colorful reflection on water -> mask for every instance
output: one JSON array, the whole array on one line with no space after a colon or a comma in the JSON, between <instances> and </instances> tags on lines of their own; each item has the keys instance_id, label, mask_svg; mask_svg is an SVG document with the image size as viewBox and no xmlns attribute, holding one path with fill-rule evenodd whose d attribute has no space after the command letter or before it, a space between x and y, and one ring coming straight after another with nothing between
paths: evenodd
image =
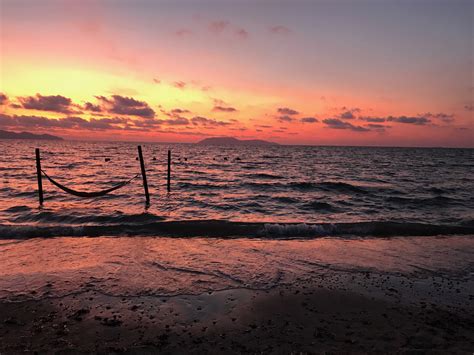
<instances>
[{"instance_id":1,"label":"colorful reflection on water","mask_svg":"<svg viewBox=\"0 0 474 355\"><path fill-rule=\"evenodd\" d=\"M44 180L45 202L43 209L38 209L34 153L35 146L41 149L43 169L64 185L80 190L96 191L132 177L140 171L135 143L54 142L14 141L0 141L0 223L13 225L38 224L76 225L158 221L163 219L182 220L217 219L237 221L292 222L321 222L386 221L462 224L472 224L474 205L472 190L474 180L472 172L474 151L467 149L430 149L280 146L262 147L214 147L189 144L143 144L152 203L146 210L140 176L127 186L104 197L91 199L81 199L64 193ZM166 192L166 165L168 148L172 150L172 192Z\"/></svg>"}]
</instances>

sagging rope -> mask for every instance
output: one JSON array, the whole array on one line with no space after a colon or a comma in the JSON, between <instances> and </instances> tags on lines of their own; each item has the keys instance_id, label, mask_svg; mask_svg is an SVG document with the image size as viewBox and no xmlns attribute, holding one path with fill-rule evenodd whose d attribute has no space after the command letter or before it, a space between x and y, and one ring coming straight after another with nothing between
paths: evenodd
<instances>
[{"instance_id":1,"label":"sagging rope","mask_svg":"<svg viewBox=\"0 0 474 355\"><path fill-rule=\"evenodd\" d=\"M115 185L110 188L104 190L93 192L84 192L75 190L67 187L63 185L56 181L48 175L45 171L41 169L41 171L48 180L57 187L65 192L75 196L87 198L98 197L103 196L111 192L121 188L129 184L133 180L139 176L140 174L135 175L134 177L126 181L121 182Z\"/></svg>"}]
</instances>

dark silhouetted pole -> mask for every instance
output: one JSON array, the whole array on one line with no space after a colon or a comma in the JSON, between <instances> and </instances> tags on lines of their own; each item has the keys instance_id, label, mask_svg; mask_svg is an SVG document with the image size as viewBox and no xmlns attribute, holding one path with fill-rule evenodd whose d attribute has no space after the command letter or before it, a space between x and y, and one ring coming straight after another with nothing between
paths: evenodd
<instances>
[{"instance_id":1,"label":"dark silhouetted pole","mask_svg":"<svg viewBox=\"0 0 474 355\"><path fill-rule=\"evenodd\" d=\"M150 200L147 182L145 167L142 151L141 147L139 144L138 149L139 157L141 169L141 174L142 174L144 190L146 199L146 203L147 205L150 204Z\"/></svg>"},{"instance_id":2,"label":"dark silhouetted pole","mask_svg":"<svg viewBox=\"0 0 474 355\"><path fill-rule=\"evenodd\" d=\"M171 150L168 150L168 161L167 178L167 191L170 192L171 188Z\"/></svg>"},{"instance_id":3,"label":"dark silhouetted pole","mask_svg":"<svg viewBox=\"0 0 474 355\"><path fill-rule=\"evenodd\" d=\"M36 159L37 178L38 186L38 192L39 202L41 206L43 203L43 195L42 178L41 165L40 156L40 152L39 148L37 148L35 149Z\"/></svg>"}]
</instances>

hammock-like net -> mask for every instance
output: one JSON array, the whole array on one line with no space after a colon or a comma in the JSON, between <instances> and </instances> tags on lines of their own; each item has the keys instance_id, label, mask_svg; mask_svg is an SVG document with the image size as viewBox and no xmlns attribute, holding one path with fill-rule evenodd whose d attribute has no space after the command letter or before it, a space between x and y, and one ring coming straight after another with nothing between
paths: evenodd
<instances>
[{"instance_id":1,"label":"hammock-like net","mask_svg":"<svg viewBox=\"0 0 474 355\"><path fill-rule=\"evenodd\" d=\"M98 197L103 196L111 192L121 188L127 185L139 175L139 173L132 178L126 181L121 182L107 189L99 191L93 192L88 192L78 191L67 187L61 184L52 178L43 170L41 170L45 177L53 184L65 192L75 196L87 198Z\"/></svg>"}]
</instances>

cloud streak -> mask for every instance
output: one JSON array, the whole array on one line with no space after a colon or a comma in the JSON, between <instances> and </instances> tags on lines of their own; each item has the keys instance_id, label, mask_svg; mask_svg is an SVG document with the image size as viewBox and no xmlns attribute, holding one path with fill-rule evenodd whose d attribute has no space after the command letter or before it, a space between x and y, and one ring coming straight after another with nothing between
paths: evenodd
<instances>
[{"instance_id":1,"label":"cloud streak","mask_svg":"<svg viewBox=\"0 0 474 355\"><path fill-rule=\"evenodd\" d=\"M237 112L237 109L233 107L228 107L222 106L216 105L218 106L214 106L212 110L215 112Z\"/></svg>"}]
</instances>

